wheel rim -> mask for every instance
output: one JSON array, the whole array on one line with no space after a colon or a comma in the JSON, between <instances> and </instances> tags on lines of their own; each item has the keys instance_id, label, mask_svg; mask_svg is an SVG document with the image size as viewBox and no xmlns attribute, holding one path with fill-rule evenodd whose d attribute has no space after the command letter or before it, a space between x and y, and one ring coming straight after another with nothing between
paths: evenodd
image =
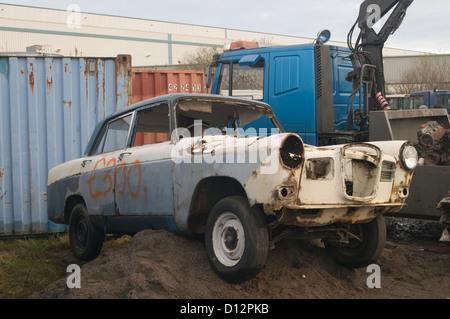
<instances>
[{"instance_id":1,"label":"wheel rim","mask_svg":"<svg viewBox=\"0 0 450 319\"><path fill-rule=\"evenodd\" d=\"M354 234L358 237L358 239L353 237L354 238L351 237L348 244L344 245L338 245L337 247L341 254L348 256L354 256L359 254L365 248L366 244L366 238L367 236L366 231L363 225L357 224L359 225L354 225L350 228L350 232Z\"/></svg>"},{"instance_id":2,"label":"wheel rim","mask_svg":"<svg viewBox=\"0 0 450 319\"><path fill-rule=\"evenodd\" d=\"M214 225L212 236L212 240L214 252L217 258L224 266L231 267L239 263L243 255L245 247L245 236L243 227L241 222L237 216L229 211L219 216Z\"/></svg>"},{"instance_id":3,"label":"wheel rim","mask_svg":"<svg viewBox=\"0 0 450 319\"><path fill-rule=\"evenodd\" d=\"M78 247L82 248L86 246L88 239L88 227L86 221L82 218L80 218L77 223L76 228L75 238L77 243Z\"/></svg>"}]
</instances>

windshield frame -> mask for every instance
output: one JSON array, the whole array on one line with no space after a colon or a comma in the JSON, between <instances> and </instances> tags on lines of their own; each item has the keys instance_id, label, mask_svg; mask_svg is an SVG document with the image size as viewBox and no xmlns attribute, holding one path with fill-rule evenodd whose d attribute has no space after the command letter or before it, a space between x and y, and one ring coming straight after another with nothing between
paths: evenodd
<instances>
[{"instance_id":1,"label":"windshield frame","mask_svg":"<svg viewBox=\"0 0 450 319\"><path fill-rule=\"evenodd\" d=\"M192 96L190 97L187 96L174 100L171 107L173 116L174 125L175 129L180 129L187 128L182 125L179 125L179 115L181 114L185 115L187 111L180 111L180 106L184 102L193 103L196 101L200 104L212 103L216 108L218 104L223 104L228 107L232 107L239 112L238 108L247 109L253 109L256 111L264 114L244 125L245 126L264 116L268 117L273 125L273 129L277 129L280 134L286 132L270 106L265 103L257 101L237 98L236 97L212 96L211 95L207 97ZM245 128L240 125L236 128L240 129ZM198 119L202 120L200 115ZM270 132L270 128L268 127L268 131ZM200 113L194 112L198 115ZM208 114L215 114L212 112ZM212 125L211 127L216 127Z\"/></svg>"}]
</instances>

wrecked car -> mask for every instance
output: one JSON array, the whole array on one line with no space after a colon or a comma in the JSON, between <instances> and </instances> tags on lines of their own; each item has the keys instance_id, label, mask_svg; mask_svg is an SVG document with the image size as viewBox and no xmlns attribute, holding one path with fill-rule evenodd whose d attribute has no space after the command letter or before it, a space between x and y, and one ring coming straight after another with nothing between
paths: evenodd
<instances>
[{"instance_id":1,"label":"wrecked car","mask_svg":"<svg viewBox=\"0 0 450 319\"><path fill-rule=\"evenodd\" d=\"M165 229L174 233L204 236L206 252L213 270L222 278L232 283L250 279L264 267L269 250L281 239L293 232L305 238L320 238L334 260L347 267L362 267L371 263L381 254L386 240L386 230L383 214L399 211L409 194L410 183L418 158L415 148L404 141L371 142L319 147L304 144L299 135L285 132L268 104L261 102L215 95L173 94L149 99L125 108L106 118L97 125L85 151L85 156L54 167L48 172L48 214L51 221L69 225L70 246L75 257L81 260L89 260L97 257L107 234L135 233L146 228Z\"/></svg>"}]
</instances>

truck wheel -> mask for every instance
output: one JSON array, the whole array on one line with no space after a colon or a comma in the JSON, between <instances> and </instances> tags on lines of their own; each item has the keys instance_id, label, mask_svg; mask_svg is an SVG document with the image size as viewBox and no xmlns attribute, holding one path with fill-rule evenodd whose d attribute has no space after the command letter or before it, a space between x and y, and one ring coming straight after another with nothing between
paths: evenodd
<instances>
[{"instance_id":1,"label":"truck wheel","mask_svg":"<svg viewBox=\"0 0 450 319\"><path fill-rule=\"evenodd\" d=\"M213 208L208 218L205 236L205 244L208 257L213 270L223 279L229 282L241 282L251 278L259 272L264 266L267 258L269 243L267 226L263 214L257 207L251 208L245 198L237 196L232 196L220 200Z\"/></svg>"},{"instance_id":2,"label":"truck wheel","mask_svg":"<svg viewBox=\"0 0 450 319\"><path fill-rule=\"evenodd\" d=\"M103 232L101 230L94 226L89 216L85 205L80 203L80 204L75 205L71 212L69 224L69 241L72 252L75 257L80 260L92 260L98 256L102 248L104 236Z\"/></svg>"},{"instance_id":3,"label":"truck wheel","mask_svg":"<svg viewBox=\"0 0 450 319\"><path fill-rule=\"evenodd\" d=\"M350 237L349 235L349 242L346 244L340 244L324 241L325 248L329 254L337 263L349 268L359 268L367 266L375 262L384 248L386 240L386 224L383 216L381 214L368 223L351 225L350 232L358 238Z\"/></svg>"}]
</instances>

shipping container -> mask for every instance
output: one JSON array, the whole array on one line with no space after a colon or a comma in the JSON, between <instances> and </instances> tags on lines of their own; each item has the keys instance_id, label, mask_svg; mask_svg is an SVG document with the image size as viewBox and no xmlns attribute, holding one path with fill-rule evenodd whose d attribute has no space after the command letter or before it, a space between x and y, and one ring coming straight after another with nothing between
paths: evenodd
<instances>
[{"instance_id":1,"label":"shipping container","mask_svg":"<svg viewBox=\"0 0 450 319\"><path fill-rule=\"evenodd\" d=\"M134 103L157 96L174 93L207 93L203 71L181 70L161 70L139 69L132 69L132 102Z\"/></svg>"},{"instance_id":2,"label":"shipping container","mask_svg":"<svg viewBox=\"0 0 450 319\"><path fill-rule=\"evenodd\" d=\"M207 93L207 89L205 83L203 71L187 70L162 70L140 69L132 69L132 102L134 103L157 96L175 93ZM138 133L136 137L135 146L170 140L169 134L157 133Z\"/></svg>"},{"instance_id":3,"label":"shipping container","mask_svg":"<svg viewBox=\"0 0 450 319\"><path fill-rule=\"evenodd\" d=\"M83 156L84 150L97 123L106 116L131 104L131 55L120 55L114 58L60 57L36 55L0 55L0 236L56 232L65 230L64 225L56 225L48 220L46 191L48 170L61 163Z\"/></svg>"}]
</instances>

